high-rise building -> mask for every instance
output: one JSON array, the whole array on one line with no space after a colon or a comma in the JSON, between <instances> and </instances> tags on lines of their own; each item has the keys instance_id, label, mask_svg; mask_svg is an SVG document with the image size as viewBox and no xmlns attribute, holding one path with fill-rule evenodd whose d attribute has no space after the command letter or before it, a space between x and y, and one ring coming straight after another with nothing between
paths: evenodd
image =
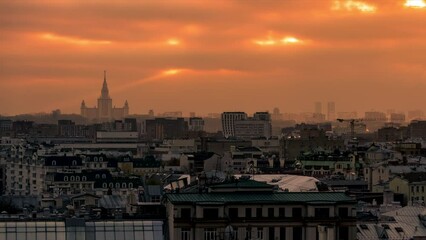
<instances>
[{"instance_id":1,"label":"high-rise building","mask_svg":"<svg viewBox=\"0 0 426 240\"><path fill-rule=\"evenodd\" d=\"M335 102L328 102L327 105L327 119L328 121L332 121L336 120L335 107Z\"/></svg>"},{"instance_id":2,"label":"high-rise building","mask_svg":"<svg viewBox=\"0 0 426 240\"><path fill-rule=\"evenodd\" d=\"M284 114L280 113L280 109L276 107L276 108L273 109L272 118L273 121L278 121L283 120L283 115Z\"/></svg>"},{"instance_id":3,"label":"high-rise building","mask_svg":"<svg viewBox=\"0 0 426 240\"><path fill-rule=\"evenodd\" d=\"M222 124L223 135L226 137L235 137L235 121L243 120L247 119L247 114L244 112L225 112L221 114Z\"/></svg>"},{"instance_id":4,"label":"high-rise building","mask_svg":"<svg viewBox=\"0 0 426 240\"><path fill-rule=\"evenodd\" d=\"M146 135L148 139L159 139L157 140L172 139L183 138L187 132L188 128L188 125L184 118L157 118L153 119L146 119Z\"/></svg>"},{"instance_id":5,"label":"high-rise building","mask_svg":"<svg viewBox=\"0 0 426 240\"><path fill-rule=\"evenodd\" d=\"M322 114L322 103L320 102L315 102L315 106L314 113L321 114Z\"/></svg>"},{"instance_id":6,"label":"high-rise building","mask_svg":"<svg viewBox=\"0 0 426 240\"><path fill-rule=\"evenodd\" d=\"M267 112L258 112L254 113L253 117L248 118L246 113L242 112L224 112L222 115L222 123L223 133L225 137L232 137L248 139L263 137L266 138L270 138L272 134L271 115Z\"/></svg>"},{"instance_id":7,"label":"high-rise building","mask_svg":"<svg viewBox=\"0 0 426 240\"><path fill-rule=\"evenodd\" d=\"M203 131L204 129L204 120L202 118L198 117L190 117L189 120L189 130L192 131Z\"/></svg>"},{"instance_id":8,"label":"high-rise building","mask_svg":"<svg viewBox=\"0 0 426 240\"><path fill-rule=\"evenodd\" d=\"M112 100L109 95L109 91L106 79L106 72L104 72L104 80L101 92L101 96L98 99L98 103L97 107L90 108L86 106L84 99L81 104L81 116L87 119L91 120L95 120L101 122L106 122L117 119L122 119L126 117L129 113L129 105L126 99L123 107L119 108L113 107Z\"/></svg>"}]
</instances>

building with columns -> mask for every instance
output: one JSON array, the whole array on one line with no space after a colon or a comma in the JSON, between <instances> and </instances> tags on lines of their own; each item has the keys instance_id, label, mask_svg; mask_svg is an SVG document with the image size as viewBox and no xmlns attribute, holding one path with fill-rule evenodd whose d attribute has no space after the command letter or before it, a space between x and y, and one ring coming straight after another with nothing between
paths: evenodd
<instances>
[{"instance_id":1,"label":"building with columns","mask_svg":"<svg viewBox=\"0 0 426 240\"><path fill-rule=\"evenodd\" d=\"M104 80L101 92L101 96L98 98L98 102L97 107L87 107L84 99L81 104L81 116L89 120L93 121L102 122L106 122L125 118L129 113L129 105L126 99L123 108L118 108L113 106L111 97L110 97L107 83L106 78L106 72L104 72Z\"/></svg>"}]
</instances>

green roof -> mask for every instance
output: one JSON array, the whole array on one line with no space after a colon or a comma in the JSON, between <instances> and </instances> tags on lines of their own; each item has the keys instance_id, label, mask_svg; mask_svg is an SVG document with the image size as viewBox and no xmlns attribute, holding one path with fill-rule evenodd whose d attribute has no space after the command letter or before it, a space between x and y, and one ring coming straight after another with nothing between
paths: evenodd
<instances>
[{"instance_id":1,"label":"green roof","mask_svg":"<svg viewBox=\"0 0 426 240\"><path fill-rule=\"evenodd\" d=\"M262 203L266 204L269 203L273 204L278 203L314 203L329 202L333 203L338 202L348 202L353 203L356 201L344 193L340 192L283 192L263 193L241 192L232 192L228 193L170 193L165 195L165 198L174 204L194 203L205 204L210 202L223 203Z\"/></svg>"}]
</instances>

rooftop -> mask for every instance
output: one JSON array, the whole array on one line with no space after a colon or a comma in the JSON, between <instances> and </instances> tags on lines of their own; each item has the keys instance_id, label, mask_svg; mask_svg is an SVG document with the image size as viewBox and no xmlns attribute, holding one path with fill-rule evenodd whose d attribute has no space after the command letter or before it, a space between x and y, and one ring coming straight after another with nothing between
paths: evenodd
<instances>
[{"instance_id":1,"label":"rooftop","mask_svg":"<svg viewBox=\"0 0 426 240\"><path fill-rule=\"evenodd\" d=\"M265 204L270 203L349 203L353 204L356 201L344 193L340 192L284 192L264 193L238 192L231 192L229 193L182 193L166 194L164 199L167 199L174 204L197 203L197 204L210 203L232 203L236 204L241 203L261 203Z\"/></svg>"}]
</instances>

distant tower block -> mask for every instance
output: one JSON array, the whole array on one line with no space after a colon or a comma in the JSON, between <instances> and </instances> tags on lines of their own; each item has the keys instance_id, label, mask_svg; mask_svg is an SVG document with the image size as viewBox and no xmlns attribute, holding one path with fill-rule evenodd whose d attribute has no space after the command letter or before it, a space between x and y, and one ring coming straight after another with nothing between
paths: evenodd
<instances>
[{"instance_id":1,"label":"distant tower block","mask_svg":"<svg viewBox=\"0 0 426 240\"><path fill-rule=\"evenodd\" d=\"M328 101L327 108L327 119L328 121L332 121L336 120L336 119L335 102L330 101L329 103Z\"/></svg>"},{"instance_id":2,"label":"distant tower block","mask_svg":"<svg viewBox=\"0 0 426 240\"><path fill-rule=\"evenodd\" d=\"M315 106L314 113L318 114L322 114L322 103L320 102L315 102L314 108Z\"/></svg>"}]
</instances>

